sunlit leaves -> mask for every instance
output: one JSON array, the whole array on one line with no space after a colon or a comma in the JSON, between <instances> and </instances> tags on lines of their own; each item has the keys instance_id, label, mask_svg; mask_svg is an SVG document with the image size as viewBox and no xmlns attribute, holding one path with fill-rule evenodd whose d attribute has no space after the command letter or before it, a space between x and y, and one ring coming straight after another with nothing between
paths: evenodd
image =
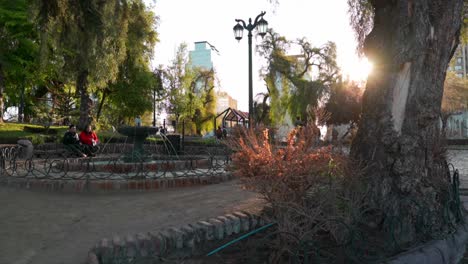
<instances>
[{"instance_id":1,"label":"sunlit leaves","mask_svg":"<svg viewBox=\"0 0 468 264\"><path fill-rule=\"evenodd\" d=\"M257 48L259 53L264 56L268 63L267 67L263 69L263 75L268 88L270 99L270 116L273 122L277 124L281 123L284 117L288 114L293 117L300 116L304 120L307 116L307 107L315 107L323 96L328 92L330 85L336 82L339 76L339 69L336 62L336 46L333 42L329 42L321 47L315 47L304 38L293 41L289 40L270 30L265 38L263 43ZM289 54L292 45L300 50L298 54Z\"/></svg>"}]
</instances>

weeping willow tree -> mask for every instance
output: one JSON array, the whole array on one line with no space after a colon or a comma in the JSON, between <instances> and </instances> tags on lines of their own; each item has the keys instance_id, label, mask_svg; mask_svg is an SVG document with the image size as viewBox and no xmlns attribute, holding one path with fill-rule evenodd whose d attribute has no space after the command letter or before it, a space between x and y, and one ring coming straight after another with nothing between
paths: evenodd
<instances>
[{"instance_id":1,"label":"weeping willow tree","mask_svg":"<svg viewBox=\"0 0 468 264\"><path fill-rule=\"evenodd\" d=\"M101 90L101 100L99 105L97 119L103 107L109 123L117 123L125 119L133 118L138 115L142 115L147 111L152 110L153 104L153 93L160 95L162 88L157 75L150 70L150 61L153 55L154 46L159 39L154 27L157 22L157 18L154 13L148 10L143 1L130 1L128 7L128 31L125 43L126 51L125 58L118 67L118 73L115 82L111 82L107 87ZM111 104L104 104L108 97Z\"/></svg>"},{"instance_id":2,"label":"weeping willow tree","mask_svg":"<svg viewBox=\"0 0 468 264\"><path fill-rule=\"evenodd\" d=\"M46 61L51 55L61 57L61 73L74 81L80 100L80 114L78 127L82 128L92 121L92 111L94 103L90 96L92 88L96 90L105 87L110 82L115 80L119 71L119 66L124 60L126 56L126 42L128 30L128 20L129 16L128 3L133 1L110 0L106 1L92 0L71 0L67 1L53 0L36 0L37 19L41 33L42 57Z\"/></svg>"},{"instance_id":3,"label":"weeping willow tree","mask_svg":"<svg viewBox=\"0 0 468 264\"><path fill-rule=\"evenodd\" d=\"M291 116L298 116L305 120L308 114L307 110L317 106L318 102L329 90L330 86L338 81L339 73L339 69L336 62L336 45L330 41L321 47L313 47L305 38L294 41L289 40L270 29L263 42L258 48L258 52L267 60L268 64L263 71L263 76L268 88L270 100L270 118L276 124L280 124L288 113ZM298 55L288 55L288 52L292 45L296 45L301 49Z\"/></svg>"}]
</instances>

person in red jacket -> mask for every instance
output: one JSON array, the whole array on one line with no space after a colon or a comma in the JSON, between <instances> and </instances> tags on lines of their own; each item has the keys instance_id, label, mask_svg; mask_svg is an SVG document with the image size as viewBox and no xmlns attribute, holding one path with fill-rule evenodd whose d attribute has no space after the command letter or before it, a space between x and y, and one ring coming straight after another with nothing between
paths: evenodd
<instances>
[{"instance_id":1,"label":"person in red jacket","mask_svg":"<svg viewBox=\"0 0 468 264\"><path fill-rule=\"evenodd\" d=\"M84 148L86 153L90 156L95 156L95 153L99 150L98 143L99 145L99 140L96 134L92 129L91 125L87 125L85 130L80 133L79 137L80 141L85 148Z\"/></svg>"}]
</instances>

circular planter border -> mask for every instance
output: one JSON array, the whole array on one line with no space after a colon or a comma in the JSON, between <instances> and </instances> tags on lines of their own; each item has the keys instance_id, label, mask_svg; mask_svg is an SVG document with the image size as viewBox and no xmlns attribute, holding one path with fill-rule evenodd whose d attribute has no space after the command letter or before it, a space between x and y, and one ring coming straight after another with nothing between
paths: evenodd
<instances>
[{"instance_id":1,"label":"circular planter border","mask_svg":"<svg viewBox=\"0 0 468 264\"><path fill-rule=\"evenodd\" d=\"M139 179L117 180L100 180L96 179L90 180L82 179L78 180L68 179L64 180L56 179L16 178L17 177L0 177L0 186L34 190L65 192L88 192L111 191L154 191L159 189L178 188L202 185L215 184L231 180L233 177L231 173L220 173L220 174L205 176L179 177L168 177L153 179Z\"/></svg>"}]
</instances>

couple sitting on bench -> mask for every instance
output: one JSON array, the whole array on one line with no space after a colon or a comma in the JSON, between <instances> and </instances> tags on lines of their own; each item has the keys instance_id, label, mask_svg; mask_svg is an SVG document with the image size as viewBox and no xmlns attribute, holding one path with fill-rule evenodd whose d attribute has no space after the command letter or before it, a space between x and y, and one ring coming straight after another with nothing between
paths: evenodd
<instances>
[{"instance_id":1,"label":"couple sitting on bench","mask_svg":"<svg viewBox=\"0 0 468 264\"><path fill-rule=\"evenodd\" d=\"M98 137L94 131L92 131L91 125L87 125L85 130L78 135L76 131L76 125L70 125L68 130L65 134L63 139L63 143L68 150L80 157L94 157L99 149L98 143L99 143Z\"/></svg>"}]
</instances>

